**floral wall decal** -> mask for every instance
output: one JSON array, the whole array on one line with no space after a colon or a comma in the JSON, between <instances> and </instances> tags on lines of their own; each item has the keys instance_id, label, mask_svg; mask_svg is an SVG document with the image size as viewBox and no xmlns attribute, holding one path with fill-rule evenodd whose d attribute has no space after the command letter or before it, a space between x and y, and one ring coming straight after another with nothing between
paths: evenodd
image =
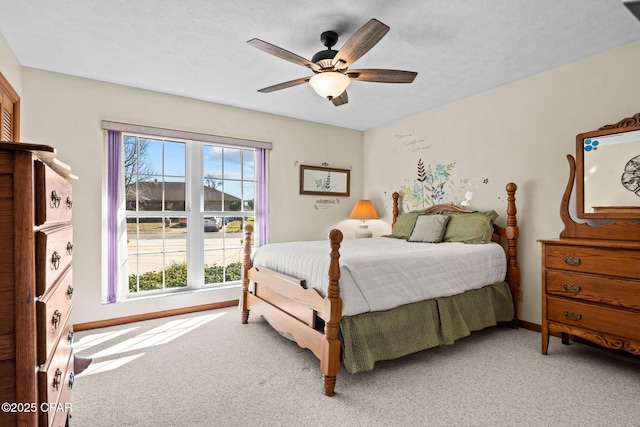
<instances>
[{"instance_id":1,"label":"floral wall decal","mask_svg":"<svg viewBox=\"0 0 640 427\"><path fill-rule=\"evenodd\" d=\"M425 166L421 158L417 164L417 176L413 181L413 185L405 185L401 186L404 202L409 203L415 207L420 206L424 207L442 203L447 198L448 192L446 185L451 180L451 172L455 166L455 162L447 164L437 164L433 168L431 164Z\"/></svg>"},{"instance_id":2,"label":"floral wall decal","mask_svg":"<svg viewBox=\"0 0 640 427\"><path fill-rule=\"evenodd\" d=\"M473 196L473 194L470 190L465 193L464 200L460 203L462 207L468 208L470 206L470 202Z\"/></svg>"}]
</instances>

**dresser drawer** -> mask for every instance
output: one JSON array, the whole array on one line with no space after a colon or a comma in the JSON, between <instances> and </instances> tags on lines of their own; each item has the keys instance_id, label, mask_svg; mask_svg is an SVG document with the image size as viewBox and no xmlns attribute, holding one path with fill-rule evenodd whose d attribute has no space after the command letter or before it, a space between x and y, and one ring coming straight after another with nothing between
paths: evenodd
<instances>
[{"instance_id":1,"label":"dresser drawer","mask_svg":"<svg viewBox=\"0 0 640 427\"><path fill-rule=\"evenodd\" d=\"M59 402L61 397L69 394L65 390L71 388L73 379L73 355L72 347L65 338L63 338L46 364L40 366L38 373L38 393L40 402L55 403ZM51 420L56 411L49 412L41 412L41 415ZM65 330L71 330L71 325L69 324L64 327Z\"/></svg>"},{"instance_id":2,"label":"dresser drawer","mask_svg":"<svg viewBox=\"0 0 640 427\"><path fill-rule=\"evenodd\" d=\"M72 352L56 351L56 352L49 365L38 373L39 398L41 407L39 422L40 427L65 426L67 415L70 409L71 393L74 380L73 364L74 360Z\"/></svg>"},{"instance_id":3,"label":"dresser drawer","mask_svg":"<svg viewBox=\"0 0 640 427\"><path fill-rule=\"evenodd\" d=\"M38 337L37 345L38 353L38 364L43 364L61 339L68 340L71 345L73 333L69 328L64 327L71 311L73 290L72 281L72 268L68 267L59 281L47 290L38 300L36 304L37 325Z\"/></svg>"},{"instance_id":4,"label":"dresser drawer","mask_svg":"<svg viewBox=\"0 0 640 427\"><path fill-rule=\"evenodd\" d=\"M591 304L563 298L547 297L547 319L552 322L560 323L583 329L600 332L627 338L633 340L640 340L640 312L635 312L598 305Z\"/></svg>"},{"instance_id":5,"label":"dresser drawer","mask_svg":"<svg viewBox=\"0 0 640 427\"><path fill-rule=\"evenodd\" d=\"M626 280L584 274L553 270L546 270L546 289L547 293L559 296L605 304L613 306L622 307L631 309L640 310L640 280Z\"/></svg>"},{"instance_id":6,"label":"dresser drawer","mask_svg":"<svg viewBox=\"0 0 640 427\"><path fill-rule=\"evenodd\" d=\"M47 229L36 232L36 292L38 296L42 295L60 276L70 264L72 260L73 248L73 230L71 225L62 226Z\"/></svg>"},{"instance_id":7,"label":"dresser drawer","mask_svg":"<svg viewBox=\"0 0 640 427\"><path fill-rule=\"evenodd\" d=\"M545 251L545 267L547 268L607 275L636 279L640 278L640 252L638 251L619 249L587 247L582 246L556 245L547 244Z\"/></svg>"},{"instance_id":8,"label":"dresser drawer","mask_svg":"<svg viewBox=\"0 0 640 427\"><path fill-rule=\"evenodd\" d=\"M49 167L40 161L34 161L34 168L35 212L35 218L36 226L70 221L72 217L72 184Z\"/></svg>"}]
</instances>

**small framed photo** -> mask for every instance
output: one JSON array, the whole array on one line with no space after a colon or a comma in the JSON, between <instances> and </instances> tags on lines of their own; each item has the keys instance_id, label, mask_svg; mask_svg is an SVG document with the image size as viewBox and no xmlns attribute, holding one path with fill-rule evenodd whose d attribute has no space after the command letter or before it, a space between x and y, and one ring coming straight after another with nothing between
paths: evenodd
<instances>
[{"instance_id":1,"label":"small framed photo","mask_svg":"<svg viewBox=\"0 0 640 427\"><path fill-rule=\"evenodd\" d=\"M350 196L350 170L346 169L340 169L318 166L300 165L300 194L317 195Z\"/></svg>"}]
</instances>

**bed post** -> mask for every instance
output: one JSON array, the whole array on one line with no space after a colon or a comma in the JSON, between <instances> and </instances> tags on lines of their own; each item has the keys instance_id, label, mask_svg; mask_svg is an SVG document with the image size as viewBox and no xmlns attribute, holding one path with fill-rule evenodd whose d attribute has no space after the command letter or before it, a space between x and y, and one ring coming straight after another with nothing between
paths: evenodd
<instances>
[{"instance_id":1,"label":"bed post","mask_svg":"<svg viewBox=\"0 0 640 427\"><path fill-rule=\"evenodd\" d=\"M330 230L329 237L331 248L329 273L328 271L329 282L326 299L328 318L325 325L325 336L322 345L321 370L323 374L324 395L333 397L336 378L340 368L340 356L341 346L339 336L339 326L342 315L342 302L340 296L340 290L339 281L340 277L339 252L340 244L343 239L343 235L341 231L337 229Z\"/></svg>"},{"instance_id":2,"label":"bed post","mask_svg":"<svg viewBox=\"0 0 640 427\"><path fill-rule=\"evenodd\" d=\"M516 216L517 210L515 202L515 193L518 186L514 183L509 183L506 185L507 197L507 222L505 230L508 244L507 249L507 255L508 259L507 268L507 278L513 299L514 309L514 327L518 328L519 297L520 299L520 271L517 259L517 251L518 253L517 243L519 236L519 230Z\"/></svg>"},{"instance_id":3,"label":"bed post","mask_svg":"<svg viewBox=\"0 0 640 427\"><path fill-rule=\"evenodd\" d=\"M400 196L398 192L394 192L392 195L393 201L393 210L392 229L393 231L398 216L399 214L399 196Z\"/></svg>"},{"instance_id":4,"label":"bed post","mask_svg":"<svg viewBox=\"0 0 640 427\"><path fill-rule=\"evenodd\" d=\"M249 311L247 304L247 300L249 287L249 271L252 266L251 263L251 243L253 228L252 224L246 224L244 228L245 236L244 234L243 257L243 273L242 288L241 311L241 315L242 323L244 324L248 323Z\"/></svg>"}]
</instances>

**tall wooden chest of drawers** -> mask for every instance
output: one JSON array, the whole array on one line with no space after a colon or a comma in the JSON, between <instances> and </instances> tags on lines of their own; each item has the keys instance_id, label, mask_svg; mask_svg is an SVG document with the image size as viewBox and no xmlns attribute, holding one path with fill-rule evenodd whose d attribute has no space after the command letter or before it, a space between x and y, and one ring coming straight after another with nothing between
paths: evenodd
<instances>
[{"instance_id":1,"label":"tall wooden chest of drawers","mask_svg":"<svg viewBox=\"0 0 640 427\"><path fill-rule=\"evenodd\" d=\"M542 246L542 353L547 354L550 333L561 334L564 343L568 343L569 335L579 337L609 348L623 350L640 356L640 242L634 241L596 239L562 238L554 240L541 240Z\"/></svg>"},{"instance_id":2,"label":"tall wooden chest of drawers","mask_svg":"<svg viewBox=\"0 0 640 427\"><path fill-rule=\"evenodd\" d=\"M70 318L73 292L72 271L73 235L70 223L72 212L72 176L68 167L58 160L52 147L32 144L0 142L0 402L3 406L0 412L0 426L65 426L70 416L74 363L72 346L73 334Z\"/></svg>"}]
</instances>

